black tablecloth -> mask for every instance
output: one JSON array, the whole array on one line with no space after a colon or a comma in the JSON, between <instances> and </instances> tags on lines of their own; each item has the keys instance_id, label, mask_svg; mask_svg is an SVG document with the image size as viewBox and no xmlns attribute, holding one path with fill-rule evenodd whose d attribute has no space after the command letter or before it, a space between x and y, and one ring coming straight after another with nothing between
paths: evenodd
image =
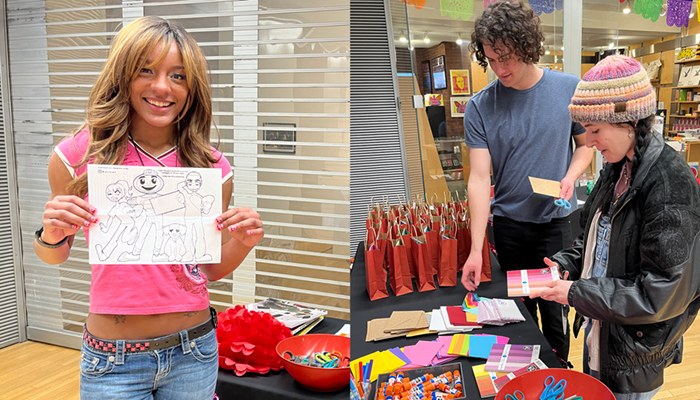
<instances>
[{"instance_id":1,"label":"black tablecloth","mask_svg":"<svg viewBox=\"0 0 700 400\"><path fill-rule=\"evenodd\" d=\"M458 283L456 287L439 287L435 290L426 292L414 292L398 297L394 296L389 288L390 297L370 302L366 289L363 243L359 244L351 275L351 344L353 357L358 358L376 351L416 344L420 340L433 340L437 338L437 334L427 335L410 338L402 337L373 342L365 342L367 326L367 321L378 318L388 318L393 311L412 310L422 310L429 312L442 306L460 306L467 292L459 282L461 272L458 276ZM506 336L510 338L509 344L541 344L540 359L551 368L561 366L552 349L527 311L523 302L516 298L515 300L526 321L507 325L501 327L488 325L471 332ZM492 254L492 271L493 281L481 283L476 291L478 295L489 298L507 298L506 277ZM470 367L486 363L484 359L461 357L451 362L461 362L463 373L463 389L467 399L479 399L480 395ZM374 391L369 399L374 399Z\"/></svg>"},{"instance_id":2,"label":"black tablecloth","mask_svg":"<svg viewBox=\"0 0 700 400\"><path fill-rule=\"evenodd\" d=\"M285 370L273 371L263 375L259 374L248 373L241 377L237 376L231 371L219 368L216 392L221 400L240 399L251 400L255 399L274 400L298 400L313 399L346 400L350 397L348 387L334 393L325 393L308 390L295 381ZM334 334L342 328L349 321L327 317L309 332L311 333L327 333Z\"/></svg>"}]
</instances>

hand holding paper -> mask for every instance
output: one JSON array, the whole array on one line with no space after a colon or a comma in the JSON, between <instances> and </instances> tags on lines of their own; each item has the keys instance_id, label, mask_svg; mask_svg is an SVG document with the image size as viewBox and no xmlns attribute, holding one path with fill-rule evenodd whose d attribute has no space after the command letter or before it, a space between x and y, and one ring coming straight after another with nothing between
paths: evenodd
<instances>
[{"instance_id":1,"label":"hand holding paper","mask_svg":"<svg viewBox=\"0 0 700 400\"><path fill-rule=\"evenodd\" d=\"M548 301L554 301L561 304L565 305L569 305L568 300L568 294L572 284L573 284L573 281L558 280L548 283L548 288L542 290L538 292L532 294L528 297L533 298L540 297Z\"/></svg>"},{"instance_id":2,"label":"hand holding paper","mask_svg":"<svg viewBox=\"0 0 700 400\"><path fill-rule=\"evenodd\" d=\"M246 207L236 207L228 210L216 218L219 230L227 229L233 239L237 240L247 247L253 247L261 240L264 234L262 222L259 214L250 208Z\"/></svg>"}]
</instances>

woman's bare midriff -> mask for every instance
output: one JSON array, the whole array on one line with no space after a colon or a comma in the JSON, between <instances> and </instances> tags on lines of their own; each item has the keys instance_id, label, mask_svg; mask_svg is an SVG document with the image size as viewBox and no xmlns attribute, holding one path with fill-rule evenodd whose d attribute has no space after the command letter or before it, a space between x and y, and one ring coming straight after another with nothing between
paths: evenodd
<instances>
[{"instance_id":1,"label":"woman's bare midriff","mask_svg":"<svg viewBox=\"0 0 700 400\"><path fill-rule=\"evenodd\" d=\"M151 315L123 315L101 314L89 314L86 323L88 332L95 337L108 340L138 340L151 339L176 333L182 330L191 328L206 322L210 317L209 308L198 311L170 313Z\"/></svg>"}]
</instances>

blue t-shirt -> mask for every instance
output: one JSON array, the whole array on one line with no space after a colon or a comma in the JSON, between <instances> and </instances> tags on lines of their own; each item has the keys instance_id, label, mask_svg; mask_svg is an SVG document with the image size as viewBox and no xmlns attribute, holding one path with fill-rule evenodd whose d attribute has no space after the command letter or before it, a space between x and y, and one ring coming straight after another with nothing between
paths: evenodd
<instances>
[{"instance_id":1,"label":"blue t-shirt","mask_svg":"<svg viewBox=\"0 0 700 400\"><path fill-rule=\"evenodd\" d=\"M497 79L472 97L467 105L464 118L465 142L468 147L488 149L491 156L495 181L494 198L491 208L492 214L523 222L545 223L554 218L566 217L577 208L576 192L570 200L572 207L570 211L554 205L554 198L533 193L528 176L559 181L565 177L573 154L572 136L584 133L586 129L571 120L568 108L580 78L572 75L543 68L543 77L532 87L525 90L518 90L506 87Z\"/></svg>"}]
</instances>

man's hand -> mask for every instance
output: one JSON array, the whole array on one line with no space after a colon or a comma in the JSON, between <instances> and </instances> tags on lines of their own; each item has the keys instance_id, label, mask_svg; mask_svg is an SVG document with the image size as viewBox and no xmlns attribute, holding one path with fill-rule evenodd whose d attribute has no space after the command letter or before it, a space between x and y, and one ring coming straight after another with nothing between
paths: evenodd
<instances>
[{"instance_id":1,"label":"man's hand","mask_svg":"<svg viewBox=\"0 0 700 400\"><path fill-rule=\"evenodd\" d=\"M561 188L559 197L564 199L568 201L572 198L574 189L574 184L573 180L567 177L565 177L561 180L560 184L560 188Z\"/></svg>"},{"instance_id":2,"label":"man's hand","mask_svg":"<svg viewBox=\"0 0 700 400\"><path fill-rule=\"evenodd\" d=\"M479 286L482 267L482 261L481 252L471 251L469 256L463 267L461 281L464 287L469 291L474 291Z\"/></svg>"}]
</instances>

